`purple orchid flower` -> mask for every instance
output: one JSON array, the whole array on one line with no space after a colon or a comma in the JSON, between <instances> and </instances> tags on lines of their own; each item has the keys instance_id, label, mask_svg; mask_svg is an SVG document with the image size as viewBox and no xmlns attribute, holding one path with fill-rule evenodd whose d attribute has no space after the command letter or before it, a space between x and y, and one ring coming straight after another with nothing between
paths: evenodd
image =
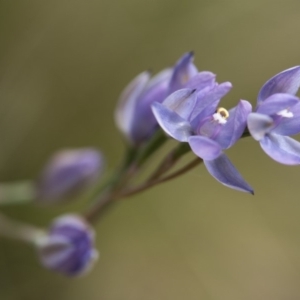
<instances>
[{"instance_id":1,"label":"purple orchid flower","mask_svg":"<svg viewBox=\"0 0 300 300\"><path fill-rule=\"evenodd\" d=\"M150 80L150 72L145 72L140 74L128 85L121 95L115 114L115 118L117 126L129 141L132 145L138 145L148 140L153 134L157 128L157 122L151 110L151 104L155 102L161 103L168 95L177 90L186 87L200 90L209 86L214 85L215 81L215 75L210 72L199 72L193 63L194 56L192 52L183 55L173 68L164 70Z\"/></svg>"},{"instance_id":2,"label":"purple orchid flower","mask_svg":"<svg viewBox=\"0 0 300 300\"><path fill-rule=\"evenodd\" d=\"M300 143L288 136L300 133L300 103L299 98L295 96L300 86L300 65L286 70L274 76L264 84L258 95L257 107L255 112L249 114L247 122L249 130L253 138L259 142L262 148L271 158L280 163L288 165L296 165L300 164Z\"/></svg>"},{"instance_id":3,"label":"purple orchid flower","mask_svg":"<svg viewBox=\"0 0 300 300\"><path fill-rule=\"evenodd\" d=\"M221 84L217 84L207 87L200 91L189 89L184 89L177 91L169 96L162 104L156 102L152 105L152 109L159 124L166 133L175 139L181 142L188 142L192 150L198 157L202 158L207 169L212 176L224 185L234 189L246 192L253 193L253 189L249 185L242 177L224 153L222 151L232 146L242 135L246 126L247 117L251 110L251 104L245 100L241 100L237 106L229 111L223 108L217 108L219 102L222 97L229 92L232 86L230 82L226 82Z\"/></svg>"}]
</instances>

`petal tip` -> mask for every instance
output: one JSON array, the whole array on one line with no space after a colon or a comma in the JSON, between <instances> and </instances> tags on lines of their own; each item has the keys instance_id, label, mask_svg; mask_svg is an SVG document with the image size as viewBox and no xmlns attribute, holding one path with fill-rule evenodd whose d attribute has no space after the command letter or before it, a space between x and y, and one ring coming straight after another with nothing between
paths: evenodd
<instances>
[{"instance_id":1,"label":"petal tip","mask_svg":"<svg viewBox=\"0 0 300 300\"><path fill-rule=\"evenodd\" d=\"M239 105L240 105L246 110L248 114L251 113L252 109L252 105L249 101L241 99L240 98Z\"/></svg>"},{"instance_id":2,"label":"petal tip","mask_svg":"<svg viewBox=\"0 0 300 300\"><path fill-rule=\"evenodd\" d=\"M231 82L224 82L223 84L229 88L232 88L233 86Z\"/></svg>"},{"instance_id":3,"label":"petal tip","mask_svg":"<svg viewBox=\"0 0 300 300\"><path fill-rule=\"evenodd\" d=\"M240 191L249 193L253 194L253 190L251 187L243 178L227 157L225 154L221 154L218 158L210 161L204 160L204 163L209 173L217 180L222 184L230 188Z\"/></svg>"},{"instance_id":4,"label":"petal tip","mask_svg":"<svg viewBox=\"0 0 300 300\"><path fill-rule=\"evenodd\" d=\"M193 58L195 56L195 52L192 50L188 52L187 55L188 57Z\"/></svg>"},{"instance_id":5,"label":"petal tip","mask_svg":"<svg viewBox=\"0 0 300 300\"><path fill-rule=\"evenodd\" d=\"M258 100L258 103L265 100L266 99L270 96L276 93L285 93L289 94L294 95L296 94L299 88L300 84L300 66L295 66L278 73L267 81L264 84L259 92L257 102Z\"/></svg>"}]
</instances>

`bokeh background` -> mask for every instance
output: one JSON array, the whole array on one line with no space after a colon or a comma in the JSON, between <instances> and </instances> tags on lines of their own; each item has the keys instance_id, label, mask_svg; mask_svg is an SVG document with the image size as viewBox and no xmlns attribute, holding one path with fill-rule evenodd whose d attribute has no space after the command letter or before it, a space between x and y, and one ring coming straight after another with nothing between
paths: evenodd
<instances>
[{"instance_id":1,"label":"bokeh background","mask_svg":"<svg viewBox=\"0 0 300 300\"><path fill-rule=\"evenodd\" d=\"M188 0L184 1L174 0L71 0L0 0L0 181L34 178L50 155L59 148L93 146L102 149L107 158L107 169L112 170L120 160L124 146L112 118L115 103L123 87L137 74L149 67L156 71L174 63L185 51L195 50L198 69L212 71L218 75L218 81L231 81L235 87L222 103L228 108L242 98L255 104L257 92L266 80L280 71L300 63L300 0ZM254 197L224 187L211 178L201 166L182 177L123 202L107 213L97 226L97 243L102 255L94 270L87 277L76 279L65 279L42 268L39 264L34 250L19 242L0 238L0 299L7 300L87 299L92 300L168 300L196 299L211 300L292 300L300 298L300 202L299 167L288 167L275 163L263 153L257 143L249 138L241 141L227 153L257 193ZM23 206L6 207L2 210L10 216L42 226L48 224L52 218L78 206L47 207Z\"/></svg>"}]
</instances>

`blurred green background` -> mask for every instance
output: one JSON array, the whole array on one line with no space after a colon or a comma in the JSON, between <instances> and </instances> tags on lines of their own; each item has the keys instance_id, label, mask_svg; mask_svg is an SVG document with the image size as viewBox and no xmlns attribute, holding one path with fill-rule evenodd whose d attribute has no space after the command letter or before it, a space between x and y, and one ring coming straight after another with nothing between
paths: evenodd
<instances>
[{"instance_id":1,"label":"blurred green background","mask_svg":"<svg viewBox=\"0 0 300 300\"><path fill-rule=\"evenodd\" d=\"M217 74L218 81L231 81L235 89L224 99L223 106L230 107L243 97L255 104L257 92L266 80L280 71L300 63L300 0L228 0L150 0L71 0L0 0L0 181L34 178L50 155L59 148L90 146L101 148L107 157L109 170L116 166L124 150L123 144L112 118L115 103L123 87L136 75L149 67L156 71L174 63L185 51L195 50L196 63L200 70L209 70ZM214 300L275 300L300 299L300 202L299 167L288 167L275 163L263 153L257 143L249 138L241 141L227 153L257 193L254 197L224 187L211 178L202 166L174 181L158 187L121 203L108 213L97 226L97 243L102 255L93 271L87 277L70 280L49 272L39 265L34 250L21 243L0 238L0 300L90 299L95 300L172 300L193 299ZM45 208L28 206L4 208L8 215L39 225L47 225L54 216L74 208L69 206Z\"/></svg>"}]
</instances>

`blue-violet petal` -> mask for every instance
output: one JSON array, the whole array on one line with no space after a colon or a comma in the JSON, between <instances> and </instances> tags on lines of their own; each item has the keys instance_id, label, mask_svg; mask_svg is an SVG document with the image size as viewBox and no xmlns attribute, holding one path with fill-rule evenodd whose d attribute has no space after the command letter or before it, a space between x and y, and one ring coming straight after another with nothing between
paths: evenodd
<instances>
[{"instance_id":1,"label":"blue-violet petal","mask_svg":"<svg viewBox=\"0 0 300 300\"><path fill-rule=\"evenodd\" d=\"M169 93L171 93L179 89L182 89L187 83L190 79L198 73L198 71L194 64L193 65L194 56L193 52L190 52L183 55L176 64L174 68L174 70L170 83L170 88Z\"/></svg>"},{"instance_id":2,"label":"blue-violet petal","mask_svg":"<svg viewBox=\"0 0 300 300\"><path fill-rule=\"evenodd\" d=\"M195 106L197 98L197 93L196 95L195 90L189 89L182 89L173 93L164 100L162 104L170 110L177 113L180 116L185 119L188 119Z\"/></svg>"},{"instance_id":3,"label":"blue-violet petal","mask_svg":"<svg viewBox=\"0 0 300 300\"><path fill-rule=\"evenodd\" d=\"M299 98L289 94L277 93L272 95L259 104L257 108L256 112L262 114L271 115L276 114L281 111L288 108L292 107L298 103L299 103Z\"/></svg>"},{"instance_id":4,"label":"blue-violet petal","mask_svg":"<svg viewBox=\"0 0 300 300\"><path fill-rule=\"evenodd\" d=\"M221 154L220 156L213 160L209 161L203 161L209 173L217 180L221 183L226 186L240 191L247 192L253 194L253 190L249 184L245 181L237 170L230 161L225 154Z\"/></svg>"},{"instance_id":5,"label":"blue-violet petal","mask_svg":"<svg viewBox=\"0 0 300 300\"><path fill-rule=\"evenodd\" d=\"M255 113L250 113L248 116L247 121L248 129L253 138L258 141L263 139L266 134L271 130L274 124L273 119L270 117L266 115Z\"/></svg>"},{"instance_id":6,"label":"blue-violet petal","mask_svg":"<svg viewBox=\"0 0 300 300\"><path fill-rule=\"evenodd\" d=\"M157 121L164 131L169 135L175 139L181 142L187 142L189 136L192 135L192 129L189 122L184 119L177 114L158 102L156 102L152 104L152 110Z\"/></svg>"},{"instance_id":7,"label":"blue-violet petal","mask_svg":"<svg viewBox=\"0 0 300 300\"><path fill-rule=\"evenodd\" d=\"M202 71L204 72L200 72L194 76L186 83L184 87L187 88L195 89L200 90L206 87L215 85L215 79L216 75L212 73L207 71Z\"/></svg>"},{"instance_id":8,"label":"blue-violet petal","mask_svg":"<svg viewBox=\"0 0 300 300\"><path fill-rule=\"evenodd\" d=\"M231 89L233 85L229 82L225 82L220 84L215 84L214 86L205 88L198 92L197 97L197 102L195 108L192 113L191 117L191 121L192 120L196 117L205 109L209 107L211 108L211 112L205 112L210 114L214 113L215 109L219 102L221 98L225 96Z\"/></svg>"},{"instance_id":9,"label":"blue-violet petal","mask_svg":"<svg viewBox=\"0 0 300 300\"><path fill-rule=\"evenodd\" d=\"M252 109L251 105L248 101L244 100L240 100L239 104L234 108L229 111L229 116L226 123L222 127L222 128L216 138L216 140L222 147L224 149L230 148L234 144L235 144L242 135L246 127L247 123L247 118Z\"/></svg>"},{"instance_id":10,"label":"blue-violet petal","mask_svg":"<svg viewBox=\"0 0 300 300\"><path fill-rule=\"evenodd\" d=\"M287 114L291 114L291 117L282 117L279 123L272 131L274 133L282 135L289 135L287 136L294 135L300 133L300 101L298 104L288 109Z\"/></svg>"},{"instance_id":11,"label":"blue-violet petal","mask_svg":"<svg viewBox=\"0 0 300 300\"><path fill-rule=\"evenodd\" d=\"M280 163L288 165L296 165L300 164L300 143L292 138L271 133L259 142L262 148L271 158Z\"/></svg>"},{"instance_id":12,"label":"blue-violet petal","mask_svg":"<svg viewBox=\"0 0 300 300\"><path fill-rule=\"evenodd\" d=\"M266 99L270 96L276 93L286 93L294 95L296 94L299 88L300 84L300 66L297 66L283 71L279 73L270 79L264 84L259 93L258 98L258 103L265 100Z\"/></svg>"},{"instance_id":13,"label":"blue-violet petal","mask_svg":"<svg viewBox=\"0 0 300 300\"><path fill-rule=\"evenodd\" d=\"M115 121L117 125L120 130L126 137L130 136L131 125L133 120L137 101L139 96L142 92L150 78L150 72L146 71L137 76L125 89L122 93L119 99L115 112Z\"/></svg>"},{"instance_id":14,"label":"blue-violet petal","mask_svg":"<svg viewBox=\"0 0 300 300\"><path fill-rule=\"evenodd\" d=\"M190 146L192 150L196 155L204 160L212 160L216 158L222 153L222 149L218 143L211 139L207 137L201 136L191 136L188 141Z\"/></svg>"}]
</instances>

